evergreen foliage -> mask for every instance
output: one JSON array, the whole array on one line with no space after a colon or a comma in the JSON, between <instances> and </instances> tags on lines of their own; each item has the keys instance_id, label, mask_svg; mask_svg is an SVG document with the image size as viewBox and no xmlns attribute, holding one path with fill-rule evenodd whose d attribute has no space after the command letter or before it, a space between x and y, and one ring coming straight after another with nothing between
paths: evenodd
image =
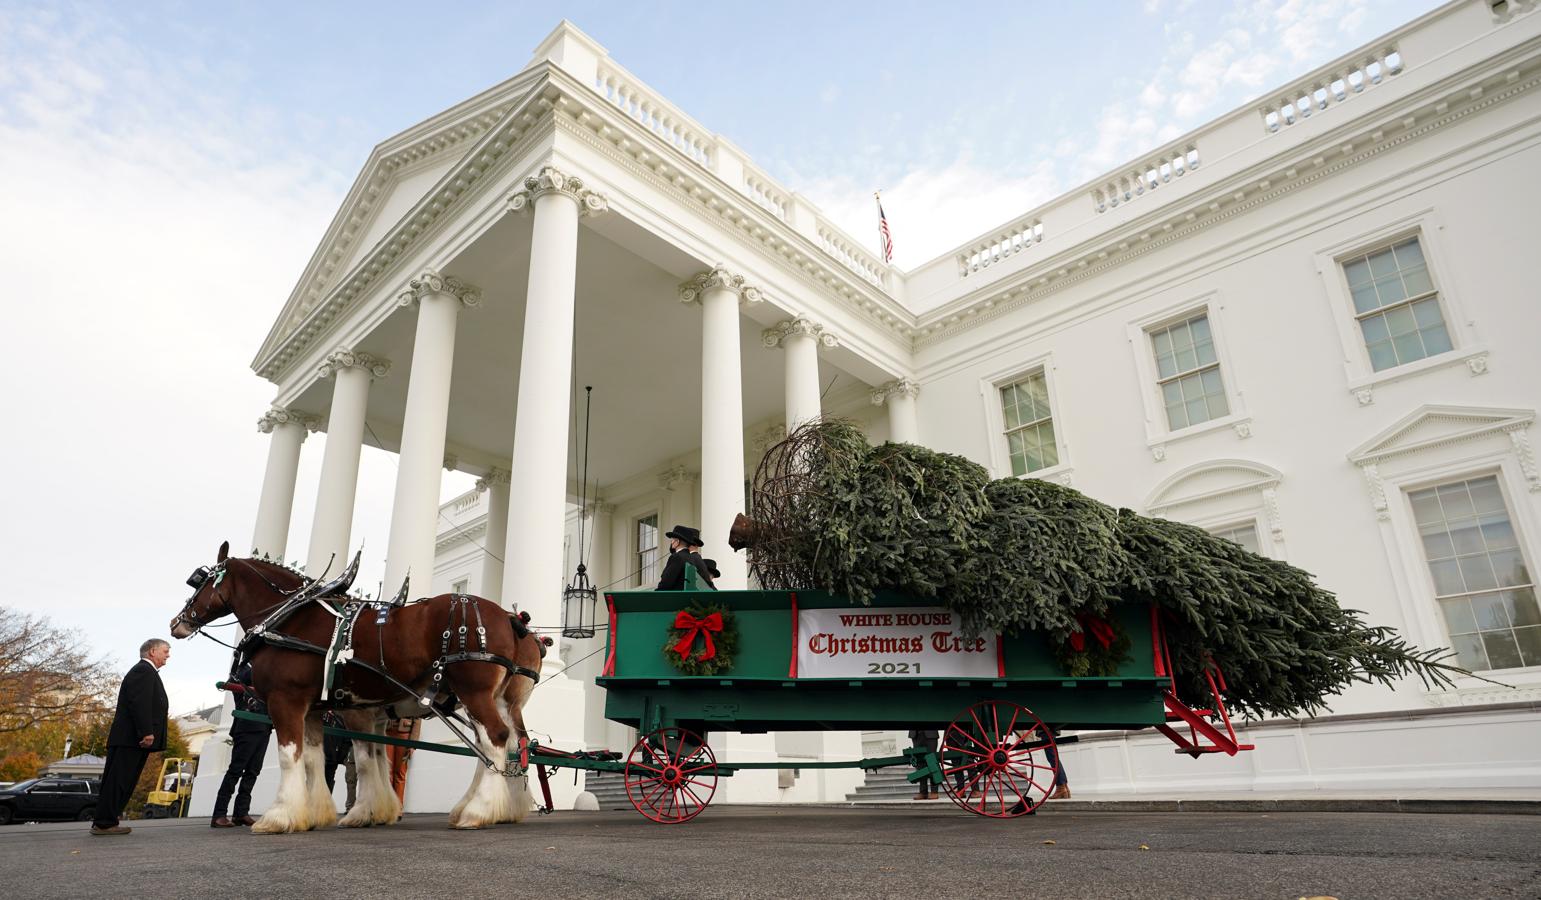
<instances>
[{"instance_id":1,"label":"evergreen foliage","mask_svg":"<svg viewBox=\"0 0 1541 900\"><path fill-rule=\"evenodd\" d=\"M902 443L872 447L850 422L826 421L805 424L769 453L755 483L758 538L750 561L764 586L778 588L819 588L867 605L882 588L937 600L956 612L969 632L1042 630L1061 643L1081 628L1077 615L1105 616L1118 603L1153 604L1163 610L1179 695L1206 697L1205 660L1216 662L1226 675L1225 701L1235 710L1252 716L1312 713L1353 681L1390 683L1414 673L1428 684L1446 684L1460 669L1441 663L1447 652L1412 648L1388 627L1371 627L1298 568L1253 553L1195 527L1109 507L1069 488L1036 479L990 479L983 468L961 457Z\"/></svg>"}]
</instances>

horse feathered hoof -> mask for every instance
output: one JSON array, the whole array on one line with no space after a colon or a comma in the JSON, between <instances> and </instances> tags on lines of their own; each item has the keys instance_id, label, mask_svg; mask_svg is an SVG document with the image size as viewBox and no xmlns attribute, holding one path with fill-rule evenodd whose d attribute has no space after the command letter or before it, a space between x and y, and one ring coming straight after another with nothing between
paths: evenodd
<instances>
[{"instance_id":1,"label":"horse feathered hoof","mask_svg":"<svg viewBox=\"0 0 1541 900\"><path fill-rule=\"evenodd\" d=\"M293 817L275 810L271 810L259 819L251 828L251 832L255 834L275 834L292 833L309 830L302 822L296 821Z\"/></svg>"}]
</instances>

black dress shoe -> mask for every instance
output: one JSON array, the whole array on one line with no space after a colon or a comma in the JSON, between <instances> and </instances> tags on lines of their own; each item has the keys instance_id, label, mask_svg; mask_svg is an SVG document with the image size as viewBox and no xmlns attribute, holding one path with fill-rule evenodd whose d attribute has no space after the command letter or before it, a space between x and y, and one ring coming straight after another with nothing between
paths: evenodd
<instances>
[{"instance_id":1,"label":"black dress shoe","mask_svg":"<svg viewBox=\"0 0 1541 900\"><path fill-rule=\"evenodd\" d=\"M1023 815L1036 815L1036 808L1029 810L1024 801L1019 801L1008 810L1009 814L1014 816Z\"/></svg>"},{"instance_id":2,"label":"black dress shoe","mask_svg":"<svg viewBox=\"0 0 1541 900\"><path fill-rule=\"evenodd\" d=\"M109 827L105 827L93 826L90 830L90 834L97 836L120 835L125 835L130 833L132 829L126 826L116 825Z\"/></svg>"},{"instance_id":3,"label":"black dress shoe","mask_svg":"<svg viewBox=\"0 0 1541 900\"><path fill-rule=\"evenodd\" d=\"M236 823L226 816L220 816L211 819L210 824L211 828L232 828L236 827Z\"/></svg>"}]
</instances>

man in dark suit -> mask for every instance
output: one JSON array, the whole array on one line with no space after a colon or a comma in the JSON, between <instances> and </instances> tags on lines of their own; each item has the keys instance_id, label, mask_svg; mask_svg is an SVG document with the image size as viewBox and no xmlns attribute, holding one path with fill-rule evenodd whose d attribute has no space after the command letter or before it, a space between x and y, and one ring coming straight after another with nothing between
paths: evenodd
<instances>
[{"instance_id":1,"label":"man in dark suit","mask_svg":"<svg viewBox=\"0 0 1541 900\"><path fill-rule=\"evenodd\" d=\"M229 764L217 793L210 823L213 828L231 828L237 825L254 825L256 820L249 814L252 788L261 771L272 728L271 724L234 717L230 729L232 748ZM235 707L246 712L266 715L267 709L252 687L251 663L244 663L231 681L225 683L225 688L235 694ZM233 792L234 796L234 820L225 814Z\"/></svg>"},{"instance_id":2,"label":"man in dark suit","mask_svg":"<svg viewBox=\"0 0 1541 900\"><path fill-rule=\"evenodd\" d=\"M128 834L132 829L118 824L121 814L132 794L150 754L164 749L167 735L168 698L158 672L170 657L170 644L165 640L149 639L140 646L140 660L126 675L121 685L115 715L109 732L107 757L100 787L100 797L91 831L93 835Z\"/></svg>"},{"instance_id":3,"label":"man in dark suit","mask_svg":"<svg viewBox=\"0 0 1541 900\"><path fill-rule=\"evenodd\" d=\"M687 566L695 568L698 574L698 582L702 584L709 583L711 579L703 560L697 550L702 547L699 529L687 526L677 525L665 535L669 540L670 555L666 563L656 590L663 591L685 590Z\"/></svg>"}]
</instances>

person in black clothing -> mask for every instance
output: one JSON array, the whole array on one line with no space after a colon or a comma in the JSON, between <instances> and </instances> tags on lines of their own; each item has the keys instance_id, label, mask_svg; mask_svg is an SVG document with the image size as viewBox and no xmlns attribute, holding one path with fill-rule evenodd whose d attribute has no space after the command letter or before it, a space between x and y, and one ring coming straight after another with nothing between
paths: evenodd
<instances>
[{"instance_id":1,"label":"person in black clothing","mask_svg":"<svg viewBox=\"0 0 1541 900\"><path fill-rule=\"evenodd\" d=\"M669 540L670 556L665 566L656 590L663 591L684 590L686 566L693 566L697 570L699 583L710 583L711 576L697 550L702 546L699 529L687 526L677 525L665 535Z\"/></svg>"},{"instance_id":2,"label":"person in black clothing","mask_svg":"<svg viewBox=\"0 0 1541 900\"><path fill-rule=\"evenodd\" d=\"M327 733L323 739L323 772L328 792L334 791L337 766L345 766L348 777L347 784L346 810L351 810L355 801L356 781L352 774L352 739ZM333 728L341 728L345 725L340 715L332 710L323 714L322 725Z\"/></svg>"},{"instance_id":3,"label":"person in black clothing","mask_svg":"<svg viewBox=\"0 0 1541 900\"><path fill-rule=\"evenodd\" d=\"M715 582L722 575L717 567L715 560L709 559L703 559L703 565L709 576L706 582L707 587L713 590L717 590Z\"/></svg>"},{"instance_id":4,"label":"person in black clothing","mask_svg":"<svg viewBox=\"0 0 1541 900\"><path fill-rule=\"evenodd\" d=\"M117 706L108 739L108 751L100 786L100 796L91 830L92 835L117 835L130 833L131 828L120 825L120 816L132 794L150 754L164 749L167 735L168 697L157 671L169 660L170 646L166 640L149 639L140 646L140 661L126 674L120 688Z\"/></svg>"},{"instance_id":5,"label":"person in black clothing","mask_svg":"<svg viewBox=\"0 0 1541 900\"><path fill-rule=\"evenodd\" d=\"M232 747L229 765L217 793L210 823L212 828L225 828L255 824L256 819L249 814L252 788L261 771L272 728L271 724L235 717L230 728ZM235 677L224 686L235 695L235 707L245 712L266 715L268 710L252 686L251 664L245 663L237 671ZM227 816L227 809L234 792L234 818Z\"/></svg>"}]
</instances>

